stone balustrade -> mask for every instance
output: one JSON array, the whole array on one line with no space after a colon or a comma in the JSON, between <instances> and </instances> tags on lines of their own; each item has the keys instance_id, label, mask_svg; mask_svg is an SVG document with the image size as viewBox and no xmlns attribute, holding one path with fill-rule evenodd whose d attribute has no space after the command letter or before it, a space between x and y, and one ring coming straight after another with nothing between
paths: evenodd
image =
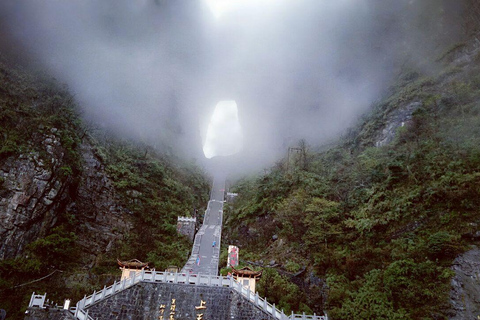
<instances>
[{"instance_id":1,"label":"stone balustrade","mask_svg":"<svg viewBox=\"0 0 480 320\"><path fill-rule=\"evenodd\" d=\"M151 271L147 271L143 270L142 272L122 281L116 281L111 286L105 287L101 290L85 297L76 304L75 315L79 320L88 320L92 319L88 315L88 307L113 295L131 287L140 282L161 283L167 283L204 286L228 287L234 290L249 301L275 318L281 320L305 319L320 320L328 320L328 316L322 316L299 314L286 315L265 299L261 297L256 293L251 292L249 288L243 286L231 277L218 276L183 273L175 273Z\"/></svg>"}]
</instances>

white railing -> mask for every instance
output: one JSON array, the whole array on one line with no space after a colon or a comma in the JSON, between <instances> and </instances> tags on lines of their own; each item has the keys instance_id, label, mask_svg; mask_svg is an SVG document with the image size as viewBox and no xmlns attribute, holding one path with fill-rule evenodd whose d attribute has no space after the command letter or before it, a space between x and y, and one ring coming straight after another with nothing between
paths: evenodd
<instances>
[{"instance_id":1,"label":"white railing","mask_svg":"<svg viewBox=\"0 0 480 320\"><path fill-rule=\"evenodd\" d=\"M122 281L115 282L111 286L105 287L101 290L83 298L77 304L75 315L78 319L83 320L91 319L88 314L84 309L100 301L124 290L140 282L159 283L168 283L194 285L201 285L219 287L226 287L231 288L256 306L277 319L282 320L301 319L324 320L328 320L328 316L304 315L293 314L289 316L286 315L275 307L275 304L270 304L266 299L262 298L256 293L252 293L248 287L245 287L231 277L183 273L176 273L149 271L144 270L140 273L136 274L131 278L125 279Z\"/></svg>"},{"instance_id":2,"label":"white railing","mask_svg":"<svg viewBox=\"0 0 480 320\"><path fill-rule=\"evenodd\" d=\"M82 310L84 309L79 309L78 305L77 303L77 307L74 312L74 315L77 319L82 320L94 320L93 318L88 315L88 310L86 311Z\"/></svg>"},{"instance_id":3,"label":"white railing","mask_svg":"<svg viewBox=\"0 0 480 320\"><path fill-rule=\"evenodd\" d=\"M288 319L299 319L304 320L315 319L319 319L319 317L315 315L305 315L305 313L301 314L295 314L291 315ZM324 319L328 320L328 317L326 316L322 316L324 317L320 317L320 319Z\"/></svg>"},{"instance_id":4,"label":"white railing","mask_svg":"<svg viewBox=\"0 0 480 320\"><path fill-rule=\"evenodd\" d=\"M179 217L178 216L177 221L186 222L196 222L196 218L190 217Z\"/></svg>"},{"instance_id":5,"label":"white railing","mask_svg":"<svg viewBox=\"0 0 480 320\"><path fill-rule=\"evenodd\" d=\"M45 301L46 297L46 293L43 295L34 294L36 293L34 291L29 302L29 307L36 307L43 308L44 306Z\"/></svg>"}]
</instances>

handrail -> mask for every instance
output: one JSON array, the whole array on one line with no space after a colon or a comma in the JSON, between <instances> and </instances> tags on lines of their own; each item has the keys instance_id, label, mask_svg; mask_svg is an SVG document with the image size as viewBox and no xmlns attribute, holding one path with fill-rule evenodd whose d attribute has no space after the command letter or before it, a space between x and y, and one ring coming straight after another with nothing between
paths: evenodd
<instances>
[{"instance_id":1,"label":"handrail","mask_svg":"<svg viewBox=\"0 0 480 320\"><path fill-rule=\"evenodd\" d=\"M274 304L269 303L266 299L259 296L258 293L254 293L247 287L242 286L242 284L231 277L217 276L199 274L160 272L154 270L148 271L143 270L141 273L135 274L132 278L128 278L114 283L91 295L85 297L77 303L76 313L75 314L79 320L90 320L88 313L85 313L84 309L119 292L123 291L140 282L153 283L168 283L194 285L200 285L216 287L227 287L233 289L250 302L275 318L281 320L305 319L320 320L328 320L328 316L322 316L299 314L286 315L281 311L276 308Z\"/></svg>"},{"instance_id":2,"label":"handrail","mask_svg":"<svg viewBox=\"0 0 480 320\"><path fill-rule=\"evenodd\" d=\"M77 302L77 308L75 310L74 315L77 319L82 320L94 320L93 318L88 315L88 310L85 312L83 309L79 308L78 303Z\"/></svg>"}]
</instances>

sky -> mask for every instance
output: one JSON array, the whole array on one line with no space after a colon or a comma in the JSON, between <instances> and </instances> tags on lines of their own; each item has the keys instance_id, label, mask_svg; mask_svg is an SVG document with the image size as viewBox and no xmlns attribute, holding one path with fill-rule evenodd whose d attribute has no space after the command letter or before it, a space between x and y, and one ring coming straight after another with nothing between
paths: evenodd
<instances>
[{"instance_id":1,"label":"sky","mask_svg":"<svg viewBox=\"0 0 480 320\"><path fill-rule=\"evenodd\" d=\"M458 29L452 22L459 11L458 1L447 0L161 0L4 0L0 4L0 45L3 52L39 65L71 89L82 109L82 113L88 123L152 145L162 151L171 150L205 164L202 147L207 135L209 121L219 101L236 101L242 132L243 150L236 156L237 169L246 171L260 169L274 162L302 138L315 147L338 137L385 92L401 68L422 68L428 72L433 50L456 37ZM217 1L233 1L234 5L220 15L208 6Z\"/></svg>"}]
</instances>

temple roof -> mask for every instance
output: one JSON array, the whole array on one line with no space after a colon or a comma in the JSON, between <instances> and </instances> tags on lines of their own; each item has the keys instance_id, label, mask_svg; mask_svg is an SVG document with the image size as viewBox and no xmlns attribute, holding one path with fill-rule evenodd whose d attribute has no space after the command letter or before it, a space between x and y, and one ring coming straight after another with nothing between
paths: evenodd
<instances>
[{"instance_id":1,"label":"temple roof","mask_svg":"<svg viewBox=\"0 0 480 320\"><path fill-rule=\"evenodd\" d=\"M117 261L120 267L122 267L134 269L139 269L148 268L148 262L146 263L144 263L136 259L134 259L127 261L121 261L117 259Z\"/></svg>"},{"instance_id":2,"label":"temple roof","mask_svg":"<svg viewBox=\"0 0 480 320\"><path fill-rule=\"evenodd\" d=\"M248 277L252 277L257 278L261 277L263 271L255 271L253 270L249 267L244 267L240 269L235 269L232 265L232 272L234 276Z\"/></svg>"}]
</instances>

